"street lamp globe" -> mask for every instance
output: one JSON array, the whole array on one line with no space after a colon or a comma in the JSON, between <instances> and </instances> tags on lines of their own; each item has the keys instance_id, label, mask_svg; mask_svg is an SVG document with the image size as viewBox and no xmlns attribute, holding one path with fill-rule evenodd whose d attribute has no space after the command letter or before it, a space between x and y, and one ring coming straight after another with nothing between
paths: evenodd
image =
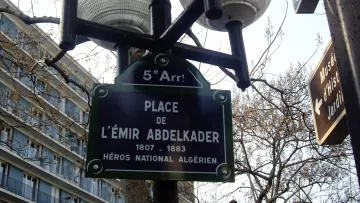
<instances>
[{"instance_id":1,"label":"street lamp globe","mask_svg":"<svg viewBox=\"0 0 360 203\"><path fill-rule=\"evenodd\" d=\"M257 19L261 17L268 7L271 1L272 0L222 0L223 10L223 15L221 19L215 20L209 20L203 15L199 18L197 22L204 27L214 30L221 31L227 31L226 26L227 23L233 21L237 21L242 23L242 29L256 21ZM180 2L183 7L187 7L193 0L180 0Z\"/></svg>"},{"instance_id":2,"label":"street lamp globe","mask_svg":"<svg viewBox=\"0 0 360 203\"><path fill-rule=\"evenodd\" d=\"M150 30L150 17L149 10L150 0L78 0L78 18L90 21L131 31L143 33L147 34ZM111 50L114 50L114 45L116 44L100 40L90 38L93 42L104 48Z\"/></svg>"}]
</instances>

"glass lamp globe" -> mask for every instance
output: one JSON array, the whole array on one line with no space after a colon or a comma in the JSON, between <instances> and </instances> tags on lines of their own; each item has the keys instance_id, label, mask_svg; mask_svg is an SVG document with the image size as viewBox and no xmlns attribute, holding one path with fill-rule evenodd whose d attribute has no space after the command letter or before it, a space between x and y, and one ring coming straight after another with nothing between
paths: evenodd
<instances>
[{"instance_id":1,"label":"glass lamp globe","mask_svg":"<svg viewBox=\"0 0 360 203\"><path fill-rule=\"evenodd\" d=\"M223 10L223 15L221 19L215 20L209 20L203 15L199 18L197 22L204 27L214 30L221 31L228 31L225 27L228 22L233 21L238 21L242 22L244 28L251 24L261 17L268 7L271 1L272 0L222 0ZM185 8L193 1L191 0L180 0L181 5Z\"/></svg>"},{"instance_id":2,"label":"glass lamp globe","mask_svg":"<svg viewBox=\"0 0 360 203\"><path fill-rule=\"evenodd\" d=\"M143 33L149 33L150 29L150 17L149 10L150 0L78 0L78 18L106 25L120 28L131 31ZM110 50L114 50L115 44L110 42L94 39L91 38L92 41L102 47Z\"/></svg>"}]
</instances>

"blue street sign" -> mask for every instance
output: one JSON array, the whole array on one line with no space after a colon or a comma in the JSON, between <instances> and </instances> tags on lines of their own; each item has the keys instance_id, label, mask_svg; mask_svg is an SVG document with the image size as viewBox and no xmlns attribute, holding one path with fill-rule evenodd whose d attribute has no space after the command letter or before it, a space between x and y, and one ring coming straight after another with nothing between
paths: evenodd
<instances>
[{"instance_id":1,"label":"blue street sign","mask_svg":"<svg viewBox=\"0 0 360 203\"><path fill-rule=\"evenodd\" d=\"M134 179L208 181L234 182L234 169L231 104L231 92L224 90L211 90L208 82L195 67L184 59L169 55L160 54L146 56L130 65L118 78L114 85L106 84L99 84L94 87L92 100L89 139L87 155L86 177Z\"/></svg>"}]
</instances>

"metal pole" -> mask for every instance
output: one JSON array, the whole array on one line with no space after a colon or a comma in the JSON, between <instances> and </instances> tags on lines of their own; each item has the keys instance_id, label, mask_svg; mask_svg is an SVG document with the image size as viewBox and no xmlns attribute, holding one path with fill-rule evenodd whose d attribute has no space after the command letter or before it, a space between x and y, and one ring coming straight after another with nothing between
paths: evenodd
<instances>
[{"instance_id":1,"label":"metal pole","mask_svg":"<svg viewBox=\"0 0 360 203\"><path fill-rule=\"evenodd\" d=\"M359 19L360 13L360 4L359 0L324 0L325 7L332 39L334 46L342 90L343 94L347 120L356 167L359 184L360 186L360 181L359 177L360 173L360 92L360 40L359 36L360 30L360 23Z\"/></svg>"},{"instance_id":2,"label":"metal pole","mask_svg":"<svg viewBox=\"0 0 360 203\"><path fill-rule=\"evenodd\" d=\"M183 10L183 11L175 20L165 31L162 31L162 35L160 37L159 46L165 47L164 48L164 50L170 49L174 44L185 32L191 28L191 27L195 22L204 12L204 4L203 0L193 0L190 5Z\"/></svg>"},{"instance_id":3,"label":"metal pole","mask_svg":"<svg viewBox=\"0 0 360 203\"><path fill-rule=\"evenodd\" d=\"M88 21L82 19L78 19L76 27L77 27L77 34L106 41L113 42L116 44L128 44L134 47L148 50L156 52L165 50L157 47L155 36L152 36L136 32L126 30ZM232 69L237 70L241 61L240 57L235 56L208 49L201 48L194 46L180 43L176 43L172 48L172 53L180 57L201 62L207 63L218 66Z\"/></svg>"},{"instance_id":4,"label":"metal pole","mask_svg":"<svg viewBox=\"0 0 360 203\"><path fill-rule=\"evenodd\" d=\"M220 0L203 0L204 2L204 8L206 17L211 20L215 20L220 19L223 15L222 5L222 1Z\"/></svg>"},{"instance_id":5,"label":"metal pole","mask_svg":"<svg viewBox=\"0 0 360 203\"><path fill-rule=\"evenodd\" d=\"M171 23L171 5L170 0L152 0L150 6L150 10L151 34L157 38L168 28ZM177 181L165 181L159 180L161 181L154 181L153 189L153 193L154 203L178 203L178 194Z\"/></svg>"},{"instance_id":6,"label":"metal pole","mask_svg":"<svg viewBox=\"0 0 360 203\"><path fill-rule=\"evenodd\" d=\"M125 68L129 63L130 62L130 58L129 47L125 45L118 45L116 46L117 60L117 77L123 72Z\"/></svg>"},{"instance_id":7,"label":"metal pole","mask_svg":"<svg viewBox=\"0 0 360 203\"><path fill-rule=\"evenodd\" d=\"M238 56L242 61L242 62L238 64L238 68L235 69L235 73L237 86L243 90L243 91L248 87L250 86L250 77L249 75L245 49L243 38L242 29L242 23L238 21L232 21L226 24L226 29L228 30L230 43L231 47L232 53L234 56Z\"/></svg>"},{"instance_id":8,"label":"metal pole","mask_svg":"<svg viewBox=\"0 0 360 203\"><path fill-rule=\"evenodd\" d=\"M178 198L177 181L154 181L153 189L153 193L154 203L178 203Z\"/></svg>"},{"instance_id":9,"label":"metal pole","mask_svg":"<svg viewBox=\"0 0 360 203\"><path fill-rule=\"evenodd\" d=\"M76 44L76 29L77 13L78 1L76 0L63 0L61 17L60 20L60 26L61 34L60 38L59 47L64 50L71 50L75 48Z\"/></svg>"},{"instance_id":10,"label":"metal pole","mask_svg":"<svg viewBox=\"0 0 360 203\"><path fill-rule=\"evenodd\" d=\"M150 19L151 35L155 36L156 38L160 37L163 33L171 24L171 5L170 0L152 0L149 8L150 10Z\"/></svg>"}]
</instances>

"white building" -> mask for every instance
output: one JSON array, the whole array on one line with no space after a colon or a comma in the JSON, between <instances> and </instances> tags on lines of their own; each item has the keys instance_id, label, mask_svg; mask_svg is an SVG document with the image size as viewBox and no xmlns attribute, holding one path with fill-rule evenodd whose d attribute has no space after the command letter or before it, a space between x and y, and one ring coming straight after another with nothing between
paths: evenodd
<instances>
[{"instance_id":1,"label":"white building","mask_svg":"<svg viewBox=\"0 0 360 203\"><path fill-rule=\"evenodd\" d=\"M59 51L58 46L35 25L31 26L26 25L16 17L6 14L0 14L0 131L0 203L9 202L18 203L23 202L56 203L111 202L118 203L123 202L119 180L85 178L82 168L85 159L86 149L85 137L88 131L85 124L87 123L89 106L87 95L74 85L69 85L64 82L54 68L39 63L34 69L30 70L38 60L50 55L55 56ZM71 78L89 87L96 81L93 77L67 54L57 64L61 68L69 73ZM17 9L9 0L1 0L0 7L10 6Z\"/></svg>"}]
</instances>

